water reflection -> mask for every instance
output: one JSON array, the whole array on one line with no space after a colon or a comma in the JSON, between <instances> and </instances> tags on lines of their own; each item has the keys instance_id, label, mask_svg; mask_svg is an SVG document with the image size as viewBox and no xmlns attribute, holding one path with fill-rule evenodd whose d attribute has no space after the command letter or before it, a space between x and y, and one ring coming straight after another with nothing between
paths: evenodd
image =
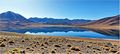
<instances>
[{"instance_id":1,"label":"water reflection","mask_svg":"<svg viewBox=\"0 0 120 54\"><path fill-rule=\"evenodd\" d=\"M90 30L91 31L105 35L110 36L118 36L119 38L119 32L120 30L114 29L97 29L85 28L86 29Z\"/></svg>"},{"instance_id":2,"label":"water reflection","mask_svg":"<svg viewBox=\"0 0 120 54\"><path fill-rule=\"evenodd\" d=\"M15 32L20 33L24 33L28 31L32 33L36 33L41 32L47 33L58 32L67 32L71 31L78 32L88 31L88 29L79 28L71 27L42 27L40 28L33 28L21 29L16 30L12 29L2 30L4 31Z\"/></svg>"},{"instance_id":3,"label":"water reflection","mask_svg":"<svg viewBox=\"0 0 120 54\"><path fill-rule=\"evenodd\" d=\"M104 30L100 29L94 29L82 28L68 27L44 27L40 28L35 28L21 29L16 30L12 29L8 29L3 31L15 32L20 33L24 33L24 34L29 32L29 34L37 34L37 32L39 36L39 34L42 35L44 34L45 35L50 35L54 36L52 35L58 36L56 35L61 36L71 36L82 37L95 38L108 38L113 39L111 38L118 39L119 39L119 30L108 29ZM109 37L110 36L112 37Z\"/></svg>"}]
</instances>

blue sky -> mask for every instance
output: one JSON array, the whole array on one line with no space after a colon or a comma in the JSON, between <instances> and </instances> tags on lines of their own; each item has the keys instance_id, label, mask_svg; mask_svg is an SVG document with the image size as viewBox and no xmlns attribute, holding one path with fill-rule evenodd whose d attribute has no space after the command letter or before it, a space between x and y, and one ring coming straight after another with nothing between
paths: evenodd
<instances>
[{"instance_id":1,"label":"blue sky","mask_svg":"<svg viewBox=\"0 0 120 54\"><path fill-rule=\"evenodd\" d=\"M18 13L22 15L27 18L32 17L42 17L40 18L46 17L61 18L77 19L98 19L110 16L118 15L119 13L119 0L1 0L0 3L0 13L8 11L12 11L16 13Z\"/></svg>"}]
</instances>

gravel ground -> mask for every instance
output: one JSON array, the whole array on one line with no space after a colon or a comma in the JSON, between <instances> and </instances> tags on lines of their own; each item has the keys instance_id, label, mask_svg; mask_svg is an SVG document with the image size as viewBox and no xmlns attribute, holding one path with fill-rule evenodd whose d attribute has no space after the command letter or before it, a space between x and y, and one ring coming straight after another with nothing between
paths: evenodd
<instances>
[{"instance_id":1,"label":"gravel ground","mask_svg":"<svg viewBox=\"0 0 120 54\"><path fill-rule=\"evenodd\" d=\"M43 36L39 36L27 35L14 33L10 33L0 32L0 54L111 54L109 53L114 54L120 54L120 46L118 41L103 41L105 40L101 41L91 40L81 39L81 37L78 41L78 37L76 42L75 38L73 41L72 38L61 37L57 37Z\"/></svg>"}]
</instances>

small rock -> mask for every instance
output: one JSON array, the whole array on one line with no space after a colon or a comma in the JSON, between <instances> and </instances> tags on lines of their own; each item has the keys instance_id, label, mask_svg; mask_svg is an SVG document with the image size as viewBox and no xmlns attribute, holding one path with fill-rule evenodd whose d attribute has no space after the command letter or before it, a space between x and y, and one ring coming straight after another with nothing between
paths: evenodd
<instances>
[{"instance_id":1,"label":"small rock","mask_svg":"<svg viewBox=\"0 0 120 54\"><path fill-rule=\"evenodd\" d=\"M50 52L53 53L55 53L55 51Z\"/></svg>"},{"instance_id":2,"label":"small rock","mask_svg":"<svg viewBox=\"0 0 120 54\"><path fill-rule=\"evenodd\" d=\"M5 47L5 45L3 44L1 44L0 47Z\"/></svg>"},{"instance_id":3,"label":"small rock","mask_svg":"<svg viewBox=\"0 0 120 54\"><path fill-rule=\"evenodd\" d=\"M27 48L25 49L29 49L31 48Z\"/></svg>"},{"instance_id":4,"label":"small rock","mask_svg":"<svg viewBox=\"0 0 120 54\"><path fill-rule=\"evenodd\" d=\"M78 51L80 51L80 49L76 48L71 48L71 50Z\"/></svg>"},{"instance_id":5,"label":"small rock","mask_svg":"<svg viewBox=\"0 0 120 54\"><path fill-rule=\"evenodd\" d=\"M104 49L107 51L109 51L109 49Z\"/></svg>"},{"instance_id":6,"label":"small rock","mask_svg":"<svg viewBox=\"0 0 120 54\"><path fill-rule=\"evenodd\" d=\"M107 43L108 46L112 46L112 44L111 43Z\"/></svg>"},{"instance_id":7,"label":"small rock","mask_svg":"<svg viewBox=\"0 0 120 54\"><path fill-rule=\"evenodd\" d=\"M48 42L45 42L46 45L48 45Z\"/></svg>"},{"instance_id":8,"label":"small rock","mask_svg":"<svg viewBox=\"0 0 120 54\"><path fill-rule=\"evenodd\" d=\"M116 53L118 51L113 50L110 52Z\"/></svg>"},{"instance_id":9,"label":"small rock","mask_svg":"<svg viewBox=\"0 0 120 54\"><path fill-rule=\"evenodd\" d=\"M45 48L40 48L43 49Z\"/></svg>"},{"instance_id":10,"label":"small rock","mask_svg":"<svg viewBox=\"0 0 120 54\"><path fill-rule=\"evenodd\" d=\"M25 54L25 51L24 50L19 52L22 54Z\"/></svg>"},{"instance_id":11,"label":"small rock","mask_svg":"<svg viewBox=\"0 0 120 54\"><path fill-rule=\"evenodd\" d=\"M71 47L71 45L66 45L69 47Z\"/></svg>"},{"instance_id":12,"label":"small rock","mask_svg":"<svg viewBox=\"0 0 120 54\"><path fill-rule=\"evenodd\" d=\"M23 39L22 42L25 42Z\"/></svg>"},{"instance_id":13,"label":"small rock","mask_svg":"<svg viewBox=\"0 0 120 54\"><path fill-rule=\"evenodd\" d=\"M3 39L3 41L6 41L6 39Z\"/></svg>"},{"instance_id":14,"label":"small rock","mask_svg":"<svg viewBox=\"0 0 120 54\"><path fill-rule=\"evenodd\" d=\"M41 44L41 46L44 46L44 44Z\"/></svg>"},{"instance_id":15,"label":"small rock","mask_svg":"<svg viewBox=\"0 0 120 54\"><path fill-rule=\"evenodd\" d=\"M9 42L10 44L11 45L15 43L12 41Z\"/></svg>"},{"instance_id":16,"label":"small rock","mask_svg":"<svg viewBox=\"0 0 120 54\"><path fill-rule=\"evenodd\" d=\"M16 49L12 50L15 51L19 51Z\"/></svg>"},{"instance_id":17,"label":"small rock","mask_svg":"<svg viewBox=\"0 0 120 54\"><path fill-rule=\"evenodd\" d=\"M90 48L90 46L87 46L87 48Z\"/></svg>"},{"instance_id":18,"label":"small rock","mask_svg":"<svg viewBox=\"0 0 120 54\"><path fill-rule=\"evenodd\" d=\"M55 45L55 47L61 47L59 45Z\"/></svg>"}]
</instances>

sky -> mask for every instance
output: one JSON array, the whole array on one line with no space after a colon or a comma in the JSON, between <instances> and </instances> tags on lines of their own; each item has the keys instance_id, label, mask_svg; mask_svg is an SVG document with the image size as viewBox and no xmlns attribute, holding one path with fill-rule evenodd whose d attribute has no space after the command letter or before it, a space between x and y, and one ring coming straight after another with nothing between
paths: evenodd
<instances>
[{"instance_id":1,"label":"sky","mask_svg":"<svg viewBox=\"0 0 120 54\"><path fill-rule=\"evenodd\" d=\"M2 13L8 11L12 11L16 13L18 13L22 15L27 18L34 17L38 17L42 18L46 17L57 18L61 18L76 19L91 19L95 20L96 19L100 19L106 17L117 15L119 14L119 0L0 0L0 13Z\"/></svg>"}]
</instances>

